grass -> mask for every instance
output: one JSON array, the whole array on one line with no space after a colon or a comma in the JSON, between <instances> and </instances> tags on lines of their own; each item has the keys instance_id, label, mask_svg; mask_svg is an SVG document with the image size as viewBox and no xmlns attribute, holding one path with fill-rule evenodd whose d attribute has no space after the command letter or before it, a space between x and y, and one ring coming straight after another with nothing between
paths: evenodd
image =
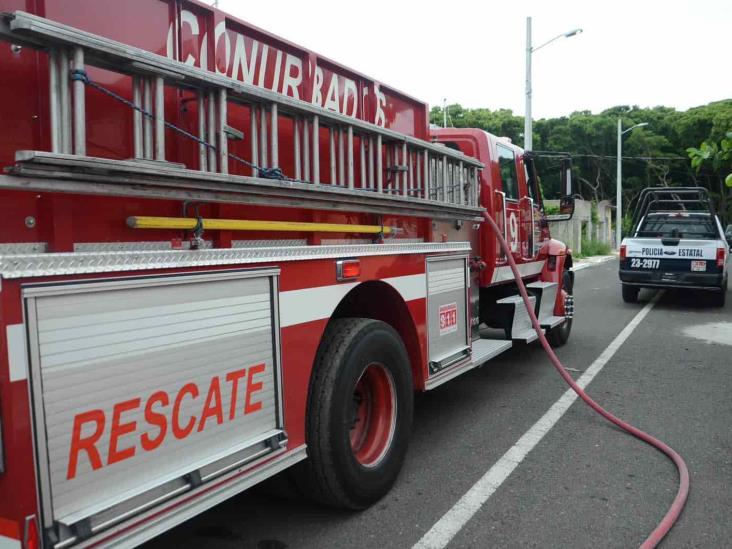
<instances>
[{"instance_id":1,"label":"grass","mask_svg":"<svg viewBox=\"0 0 732 549\"><path fill-rule=\"evenodd\" d=\"M609 244L601 242L597 240L589 240L583 238L581 241L581 253L575 253L574 257L581 258L602 255L609 255L611 252L611 247Z\"/></svg>"}]
</instances>

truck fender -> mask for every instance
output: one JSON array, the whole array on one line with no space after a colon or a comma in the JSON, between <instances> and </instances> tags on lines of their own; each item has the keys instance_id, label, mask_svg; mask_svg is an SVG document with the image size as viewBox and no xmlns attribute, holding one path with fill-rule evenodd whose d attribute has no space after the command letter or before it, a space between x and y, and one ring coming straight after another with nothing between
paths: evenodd
<instances>
[{"instance_id":1,"label":"truck fender","mask_svg":"<svg viewBox=\"0 0 732 549\"><path fill-rule=\"evenodd\" d=\"M368 318L385 322L394 328L401 338L406 348L409 357L412 373L414 388L419 391L424 390L426 373L424 368L426 363L426 350L421 347L417 333L417 326L420 320L414 316L425 315L424 307L415 307L413 301L408 305L397 290L392 286L382 281L373 280L361 283L350 291L341 301L330 319L347 318Z\"/></svg>"}]
</instances>

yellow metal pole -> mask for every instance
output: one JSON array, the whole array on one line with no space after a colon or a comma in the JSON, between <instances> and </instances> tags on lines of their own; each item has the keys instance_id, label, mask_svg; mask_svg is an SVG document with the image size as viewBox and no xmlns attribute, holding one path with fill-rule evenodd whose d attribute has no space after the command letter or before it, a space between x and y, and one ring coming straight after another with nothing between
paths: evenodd
<instances>
[{"instance_id":1,"label":"yellow metal pole","mask_svg":"<svg viewBox=\"0 0 732 549\"><path fill-rule=\"evenodd\" d=\"M202 220L203 230L256 231L295 232L328 232L332 233L391 234L397 232L397 228L378 225L363 225L301 222L218 219L204 219ZM152 216L132 216L127 218L127 224L130 228L141 229L170 229L193 230L199 221L195 218L156 217Z\"/></svg>"}]
</instances>

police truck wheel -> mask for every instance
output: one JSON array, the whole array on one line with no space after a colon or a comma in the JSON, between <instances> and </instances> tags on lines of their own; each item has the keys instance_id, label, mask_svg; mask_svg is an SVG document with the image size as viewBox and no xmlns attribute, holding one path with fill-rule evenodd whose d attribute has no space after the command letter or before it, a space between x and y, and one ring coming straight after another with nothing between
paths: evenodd
<instances>
[{"instance_id":1,"label":"police truck wheel","mask_svg":"<svg viewBox=\"0 0 732 549\"><path fill-rule=\"evenodd\" d=\"M546 335L548 341L552 347L560 347L566 344L570 336L572 325L572 318L567 318L562 324L548 331ZM566 269L563 273L561 290L570 295L573 295L573 286L574 282L573 273Z\"/></svg>"},{"instance_id":2,"label":"police truck wheel","mask_svg":"<svg viewBox=\"0 0 732 549\"><path fill-rule=\"evenodd\" d=\"M723 284L720 288L720 291L713 294L714 305L718 307L724 307L726 300L726 296L728 288L727 280L725 280Z\"/></svg>"},{"instance_id":3,"label":"police truck wheel","mask_svg":"<svg viewBox=\"0 0 732 549\"><path fill-rule=\"evenodd\" d=\"M622 284L622 298L625 303L637 303L638 299L639 292L639 288L635 286L631 286L626 284Z\"/></svg>"},{"instance_id":4,"label":"police truck wheel","mask_svg":"<svg viewBox=\"0 0 732 549\"><path fill-rule=\"evenodd\" d=\"M309 459L301 465L298 477L304 493L325 504L352 509L363 509L384 496L392 486L403 464L410 434L413 410L413 387L408 356L402 340L394 329L380 321L357 318L346 318L332 321L327 329L317 355L309 396L306 434Z\"/></svg>"}]
</instances>

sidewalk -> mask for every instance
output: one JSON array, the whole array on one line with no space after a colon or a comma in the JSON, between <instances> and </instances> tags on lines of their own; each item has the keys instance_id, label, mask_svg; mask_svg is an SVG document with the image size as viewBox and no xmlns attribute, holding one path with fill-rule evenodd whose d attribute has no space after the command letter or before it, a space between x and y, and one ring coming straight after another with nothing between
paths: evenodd
<instances>
[{"instance_id":1,"label":"sidewalk","mask_svg":"<svg viewBox=\"0 0 732 549\"><path fill-rule=\"evenodd\" d=\"M572 271L576 271L609 261L613 260L617 260L618 256L617 254L610 254L612 255L595 256L579 259L574 260Z\"/></svg>"}]
</instances>

